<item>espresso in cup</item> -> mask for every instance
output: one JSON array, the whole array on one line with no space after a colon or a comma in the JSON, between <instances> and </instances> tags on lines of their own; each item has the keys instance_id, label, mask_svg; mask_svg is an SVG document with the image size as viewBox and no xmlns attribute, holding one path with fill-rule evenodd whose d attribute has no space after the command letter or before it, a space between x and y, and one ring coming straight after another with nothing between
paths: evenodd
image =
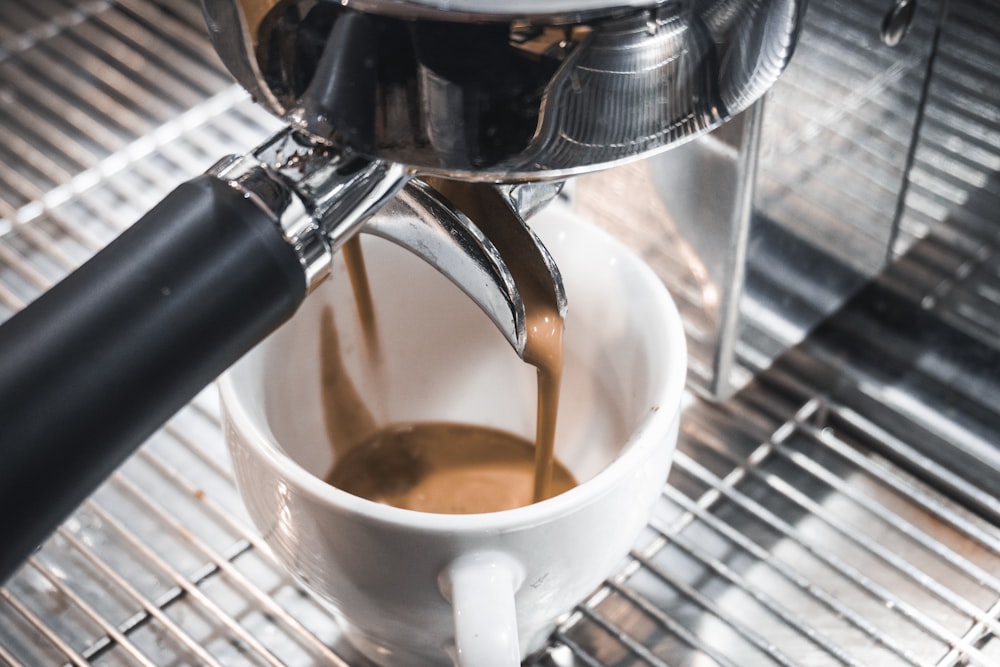
<instances>
[{"instance_id":1,"label":"espresso in cup","mask_svg":"<svg viewBox=\"0 0 1000 667\"><path fill-rule=\"evenodd\" d=\"M419 422L395 425L377 431L370 439L356 446L336 464L327 479L330 484L360 497L406 509L435 513L458 514L493 512L516 508L533 503L536 472L536 444L502 430L465 424L442 422ZM555 462L549 488L554 495L575 487L576 481L565 467Z\"/></svg>"},{"instance_id":2,"label":"espresso in cup","mask_svg":"<svg viewBox=\"0 0 1000 667\"><path fill-rule=\"evenodd\" d=\"M537 422L535 443L503 430L469 424L442 422L393 423L379 427L345 369L332 312L324 313L321 334L324 402L327 406L327 429L335 462L325 481L362 498L410 510L454 514L493 512L516 508L554 496L577 485L572 473L555 459L554 445L563 359L562 348L564 321L557 308L528 280L519 284L525 308L527 333L524 360L537 368ZM345 244L342 254L352 287L370 373L389 383L392 378L385 378L374 304L358 237ZM511 268L516 277L520 268L515 266Z\"/></svg>"}]
</instances>

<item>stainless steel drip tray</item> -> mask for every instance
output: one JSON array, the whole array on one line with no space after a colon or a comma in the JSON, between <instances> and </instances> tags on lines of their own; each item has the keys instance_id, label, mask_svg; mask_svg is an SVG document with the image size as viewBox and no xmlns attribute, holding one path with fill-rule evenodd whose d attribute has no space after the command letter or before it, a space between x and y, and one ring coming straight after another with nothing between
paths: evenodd
<instances>
[{"instance_id":1,"label":"stainless steel drip tray","mask_svg":"<svg viewBox=\"0 0 1000 667\"><path fill-rule=\"evenodd\" d=\"M619 572L567 621L537 665L692 664L709 657L723 665L818 664L997 664L1000 648L995 638L1000 608L1000 536L997 529L876 454L870 448L887 435L852 411L814 399L797 406L780 393L763 388L752 396L719 407L695 401L686 412L681 446L670 482L648 528ZM158 434L67 522L0 595L0 656L12 664L133 664L360 664L340 642L331 614L283 575L247 523L230 479L213 396L209 390Z\"/></svg>"},{"instance_id":2,"label":"stainless steel drip tray","mask_svg":"<svg viewBox=\"0 0 1000 667\"><path fill-rule=\"evenodd\" d=\"M848 379L831 372L838 354L803 347L732 400L714 405L689 394L674 469L649 525L620 569L561 625L546 650L531 665L997 665L1000 659L1000 528L988 520L998 501L923 454L912 439L930 431L898 410L878 410L886 394L827 391ZM195 1L141 0L99 1L33 0L0 5L0 216L10 229L0 240L0 318L6 318L100 248L180 181L205 169L220 156L256 145L276 124L233 86L208 47ZM0 663L15 665L268 665L364 664L343 644L331 613L282 572L247 520L233 483L213 387L209 388L156 434L84 504L0 591ZM700 346L699 317L707 294L682 270L666 281L685 314L693 348ZM676 248L648 245L645 256L669 266Z\"/></svg>"}]
</instances>

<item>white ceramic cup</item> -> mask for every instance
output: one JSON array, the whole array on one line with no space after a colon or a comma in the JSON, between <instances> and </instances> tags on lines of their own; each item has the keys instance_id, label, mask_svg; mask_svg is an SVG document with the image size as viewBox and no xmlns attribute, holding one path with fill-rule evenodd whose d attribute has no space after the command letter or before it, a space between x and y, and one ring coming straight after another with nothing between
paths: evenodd
<instances>
[{"instance_id":1,"label":"white ceramic cup","mask_svg":"<svg viewBox=\"0 0 1000 667\"><path fill-rule=\"evenodd\" d=\"M338 269L332 281L312 295L294 318L231 369L220 382L227 437L241 494L254 522L289 572L331 604L348 640L375 663L391 665L459 664L468 667L510 666L542 647L559 618L593 591L618 566L638 536L667 477L676 438L686 367L686 347L680 318L662 283L644 263L612 237L554 206L531 222L562 270L569 303L565 335L564 379L557 430L556 455L581 484L558 496L530 506L487 514L453 515L423 513L377 504L337 489L322 481L332 463L321 402L320 324L325 308L337 318L341 352L362 396L379 392L378 419L393 421L454 421L502 428L533 440L535 416L535 370L521 362L486 317L445 279L410 254L376 238L365 238L364 247L384 350L387 383L381 390L365 371L363 341L357 331L352 293L346 276Z\"/></svg>"}]
</instances>

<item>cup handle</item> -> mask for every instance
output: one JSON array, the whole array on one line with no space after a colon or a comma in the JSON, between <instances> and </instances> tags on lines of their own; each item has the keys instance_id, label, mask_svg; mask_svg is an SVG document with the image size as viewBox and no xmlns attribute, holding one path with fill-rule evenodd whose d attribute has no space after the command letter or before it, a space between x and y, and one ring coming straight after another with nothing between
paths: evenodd
<instances>
[{"instance_id":1,"label":"cup handle","mask_svg":"<svg viewBox=\"0 0 1000 667\"><path fill-rule=\"evenodd\" d=\"M439 582L442 592L452 605L455 633L454 662L459 667L515 667L521 664L514 596L524 579L522 566L505 554L480 552L463 555L451 562L441 574Z\"/></svg>"}]
</instances>

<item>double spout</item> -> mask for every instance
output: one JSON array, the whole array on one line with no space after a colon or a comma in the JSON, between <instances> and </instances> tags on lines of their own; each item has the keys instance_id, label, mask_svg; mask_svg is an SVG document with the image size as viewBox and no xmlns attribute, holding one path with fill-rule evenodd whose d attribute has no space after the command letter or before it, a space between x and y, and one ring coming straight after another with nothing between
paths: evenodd
<instances>
[{"instance_id":1,"label":"double spout","mask_svg":"<svg viewBox=\"0 0 1000 667\"><path fill-rule=\"evenodd\" d=\"M525 342L525 311L518 280L530 280L543 286L543 290L561 312L565 311L566 301L559 273L551 257L524 219L559 193L559 183L527 183L516 185L496 185L436 178L416 179L410 170L400 165L346 155L286 128L247 155L227 157L208 171L258 205L273 221L297 254L310 292L329 274L333 255L349 239L360 232L375 235L408 249L447 277L482 309L519 355L523 355ZM460 202L475 220L455 206ZM516 262L519 271L511 271L510 262Z\"/></svg>"}]
</instances>

